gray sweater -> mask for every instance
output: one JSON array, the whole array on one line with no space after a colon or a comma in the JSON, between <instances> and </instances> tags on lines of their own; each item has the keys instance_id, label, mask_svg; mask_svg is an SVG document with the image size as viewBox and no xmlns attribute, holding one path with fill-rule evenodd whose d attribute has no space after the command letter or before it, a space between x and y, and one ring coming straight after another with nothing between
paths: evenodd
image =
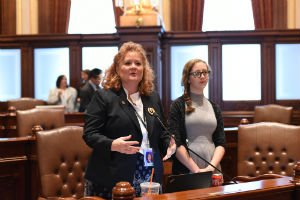
<instances>
[{"instance_id":1,"label":"gray sweater","mask_svg":"<svg viewBox=\"0 0 300 200\"><path fill-rule=\"evenodd\" d=\"M183 96L181 96L174 101L172 102L168 116L168 121L169 131L173 134L175 135L176 141L177 146L183 145L183 146L187 147L186 139L188 138L187 135L186 120L185 105L185 101ZM225 139L224 128L221 110L217 104L209 100L208 100L212 107L214 112L217 123L217 125L215 129L212 134L212 140L215 147L219 146L223 146L225 149L225 143L226 143ZM189 170L182 164L173 155L173 174L176 174L189 173Z\"/></svg>"}]
</instances>

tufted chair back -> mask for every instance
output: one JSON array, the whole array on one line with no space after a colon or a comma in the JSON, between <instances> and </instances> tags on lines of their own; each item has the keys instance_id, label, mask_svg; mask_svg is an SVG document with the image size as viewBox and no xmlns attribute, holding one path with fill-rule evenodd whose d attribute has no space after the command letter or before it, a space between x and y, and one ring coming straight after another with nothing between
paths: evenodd
<instances>
[{"instance_id":1,"label":"tufted chair back","mask_svg":"<svg viewBox=\"0 0 300 200\"><path fill-rule=\"evenodd\" d=\"M38 100L33 98L28 97L25 97L21 98L12 100L8 100L7 103L8 109L10 106L14 106L16 109L17 110L25 110L35 108L36 105L45 105L46 103L46 102L42 100Z\"/></svg>"},{"instance_id":2,"label":"tufted chair back","mask_svg":"<svg viewBox=\"0 0 300 200\"><path fill-rule=\"evenodd\" d=\"M41 185L41 197L45 198L52 197L72 197L78 199L83 197L84 187L84 173L91 150L85 143L82 138L83 132L83 127L68 126L63 127L46 131L41 131L37 133L37 157L38 161Z\"/></svg>"},{"instance_id":3,"label":"tufted chair back","mask_svg":"<svg viewBox=\"0 0 300 200\"><path fill-rule=\"evenodd\" d=\"M36 125L41 125L43 129L43 130L47 130L56 128L64 126L64 110L60 109L44 109L35 108L31 109L22 111L18 110L16 115L17 125L17 129L18 135L19 137L31 135L33 126Z\"/></svg>"},{"instance_id":4,"label":"tufted chair back","mask_svg":"<svg viewBox=\"0 0 300 200\"><path fill-rule=\"evenodd\" d=\"M255 107L253 123L262 122L277 122L281 123L290 124L292 120L293 108L294 107L289 107L278 105L272 104L268 104L270 105L257 106Z\"/></svg>"},{"instance_id":5,"label":"tufted chair back","mask_svg":"<svg viewBox=\"0 0 300 200\"><path fill-rule=\"evenodd\" d=\"M264 174L278 174L286 176L293 176L293 167L300 159L300 126L271 122L263 122L246 125L240 125L238 131L238 176L247 176L254 177Z\"/></svg>"}]
</instances>

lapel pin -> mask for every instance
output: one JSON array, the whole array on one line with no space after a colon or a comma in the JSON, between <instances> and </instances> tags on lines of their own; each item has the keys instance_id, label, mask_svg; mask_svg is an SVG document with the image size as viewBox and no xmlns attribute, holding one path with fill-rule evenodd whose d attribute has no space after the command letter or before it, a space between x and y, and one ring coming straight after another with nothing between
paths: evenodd
<instances>
[{"instance_id":1,"label":"lapel pin","mask_svg":"<svg viewBox=\"0 0 300 200\"><path fill-rule=\"evenodd\" d=\"M148 110L149 114L153 116L155 112L154 108L148 108Z\"/></svg>"},{"instance_id":2,"label":"lapel pin","mask_svg":"<svg viewBox=\"0 0 300 200\"><path fill-rule=\"evenodd\" d=\"M125 101L122 100L121 104L122 103L124 105L125 105Z\"/></svg>"}]
</instances>

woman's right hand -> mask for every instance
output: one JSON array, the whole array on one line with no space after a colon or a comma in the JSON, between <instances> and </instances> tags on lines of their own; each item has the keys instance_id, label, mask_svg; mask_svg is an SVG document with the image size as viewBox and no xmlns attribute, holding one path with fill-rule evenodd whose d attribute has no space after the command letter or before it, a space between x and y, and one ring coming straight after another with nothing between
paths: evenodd
<instances>
[{"instance_id":1,"label":"woman's right hand","mask_svg":"<svg viewBox=\"0 0 300 200\"><path fill-rule=\"evenodd\" d=\"M207 172L207 169L205 168L201 169L199 168L194 172L192 173L198 173Z\"/></svg>"},{"instance_id":2,"label":"woman's right hand","mask_svg":"<svg viewBox=\"0 0 300 200\"><path fill-rule=\"evenodd\" d=\"M129 140L131 137L131 135L128 136L122 137L115 139L112 143L111 147L111 151L116 151L122 153L129 154L133 154L137 153L140 149L140 147L133 146L131 145L136 145L140 143L137 141L126 141Z\"/></svg>"},{"instance_id":3,"label":"woman's right hand","mask_svg":"<svg viewBox=\"0 0 300 200\"><path fill-rule=\"evenodd\" d=\"M58 97L59 97L63 94L63 90L62 89L58 89Z\"/></svg>"}]
</instances>

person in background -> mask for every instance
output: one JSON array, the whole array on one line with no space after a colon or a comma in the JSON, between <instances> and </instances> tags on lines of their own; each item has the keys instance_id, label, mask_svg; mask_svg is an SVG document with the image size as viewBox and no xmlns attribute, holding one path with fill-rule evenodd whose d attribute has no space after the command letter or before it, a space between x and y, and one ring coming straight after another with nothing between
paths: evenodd
<instances>
[{"instance_id":1,"label":"person in background","mask_svg":"<svg viewBox=\"0 0 300 200\"><path fill-rule=\"evenodd\" d=\"M80 86L81 87L77 88L77 105L76 105L79 109L80 105L80 89L88 82L88 78L90 71L89 69L84 69L86 70L81 71L81 81L82 81Z\"/></svg>"},{"instance_id":2,"label":"person in background","mask_svg":"<svg viewBox=\"0 0 300 200\"><path fill-rule=\"evenodd\" d=\"M80 99L80 103L79 112L83 112L85 111L93 96L95 91L100 88L99 85L101 81L102 77L102 70L97 68L95 68L91 70L89 74L89 79L87 83L80 89L80 93L79 97Z\"/></svg>"},{"instance_id":3,"label":"person in background","mask_svg":"<svg viewBox=\"0 0 300 200\"><path fill-rule=\"evenodd\" d=\"M81 71L81 77L82 83L80 88L81 88L87 83L89 79L89 75L90 71L89 69L84 69L86 70Z\"/></svg>"},{"instance_id":4,"label":"person in background","mask_svg":"<svg viewBox=\"0 0 300 200\"><path fill-rule=\"evenodd\" d=\"M163 121L163 107L158 93L154 91L153 74L146 57L146 53L140 44L129 42L122 45L118 53L115 55L113 63L106 72L104 81L102 83L103 89L96 91L94 96L85 113L85 122L83 138L88 146L90 146L93 150L88 162L85 172L85 196L99 196L106 199L111 199L112 189L119 181L127 181L134 187L136 196L140 196L140 183L150 181L152 169L154 166L154 172L153 181L161 183L163 174L163 168L161 155L165 155L163 160L167 160L176 151L176 145L174 139L169 136L163 129L157 119L148 113L147 108L153 108ZM146 152L152 152L153 156L153 166L149 166L144 162L146 159Z\"/></svg>"},{"instance_id":5,"label":"person in background","mask_svg":"<svg viewBox=\"0 0 300 200\"><path fill-rule=\"evenodd\" d=\"M50 91L48 98L48 101L47 101L49 105L63 105L64 107L64 111L67 113L71 113L78 112L78 110L76 108L76 101L77 93L76 89L67 85L67 79L65 75L60 75L57 79L56 84L56 88L52 88Z\"/></svg>"},{"instance_id":6,"label":"person in background","mask_svg":"<svg viewBox=\"0 0 300 200\"><path fill-rule=\"evenodd\" d=\"M170 132L175 135L176 143L178 146L172 169L173 174L193 173L210 171L214 171L215 169L207 164L191 152L190 154L186 148L187 146L202 157L214 165L220 168L220 164L225 152L225 139L224 128L221 110L217 104L204 97L203 92L208 82L211 69L205 62L199 59L192 59L185 64L182 74L182 84L184 87L184 94L172 102L168 116L168 124Z\"/></svg>"}]
</instances>

